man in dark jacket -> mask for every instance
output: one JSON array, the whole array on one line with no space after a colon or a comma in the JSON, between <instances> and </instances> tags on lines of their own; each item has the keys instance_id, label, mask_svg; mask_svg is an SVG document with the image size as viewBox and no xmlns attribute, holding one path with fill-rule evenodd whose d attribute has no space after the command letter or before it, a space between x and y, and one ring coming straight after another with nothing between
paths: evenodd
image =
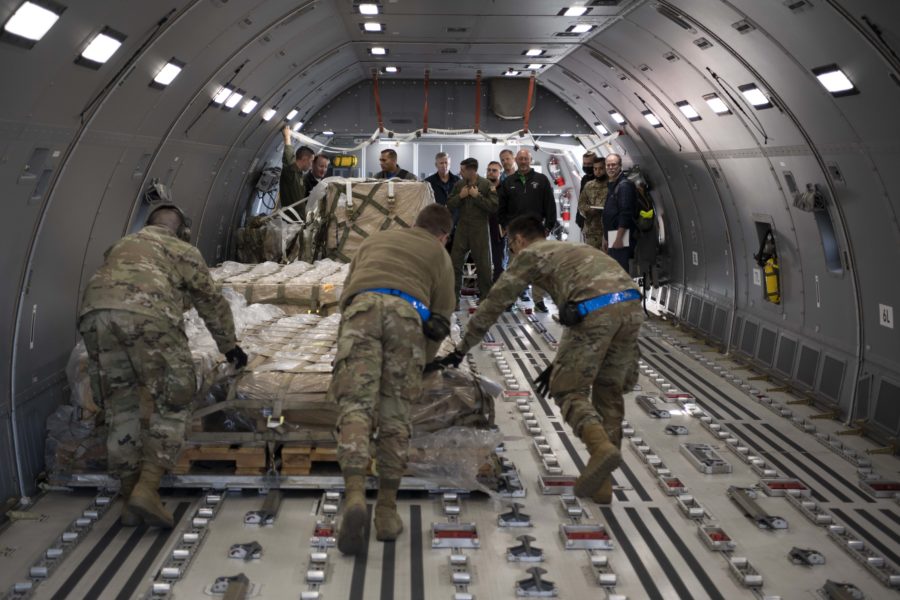
<instances>
[{"instance_id":1,"label":"man in dark jacket","mask_svg":"<svg viewBox=\"0 0 900 600\"><path fill-rule=\"evenodd\" d=\"M313 160L311 168L304 177L304 183L307 193L311 193L313 188L326 176L330 161L328 157L322 154L317 154Z\"/></svg>"},{"instance_id":2,"label":"man in dark jacket","mask_svg":"<svg viewBox=\"0 0 900 600\"><path fill-rule=\"evenodd\" d=\"M500 225L505 228L514 218L530 214L541 219L548 232L554 229L557 223L557 207L550 180L544 175L531 169L532 155L528 149L522 149L514 156L518 169L516 173L507 177L498 188L499 207L498 214ZM539 312L547 312L547 308L543 300L543 292L535 287L535 310ZM523 295L522 300L527 300L527 296Z\"/></svg>"},{"instance_id":3,"label":"man in dark jacket","mask_svg":"<svg viewBox=\"0 0 900 600\"><path fill-rule=\"evenodd\" d=\"M448 153L444 152L438 152L435 157L435 162L436 172L425 179L431 186L433 191L436 203L441 205L446 206L451 192L456 184L461 178L457 175L452 173L449 168L450 160ZM451 211L453 216L454 233L459 219L459 211ZM446 247L449 253L452 247L453 233L451 233L450 239Z\"/></svg>"},{"instance_id":4,"label":"man in dark jacket","mask_svg":"<svg viewBox=\"0 0 900 600\"><path fill-rule=\"evenodd\" d=\"M417 181L416 176L406 170L399 167L397 163L397 152L389 148L381 151L379 160L382 171L375 175L375 179L387 179L398 178L404 180Z\"/></svg>"},{"instance_id":5,"label":"man in dark jacket","mask_svg":"<svg viewBox=\"0 0 900 600\"><path fill-rule=\"evenodd\" d=\"M603 223L605 235L603 242L603 249L622 266L625 271L629 273L629 261L633 256L635 240L635 214L637 203L636 196L637 192L633 183L622 175L622 160L620 155L612 153L608 155L605 162L606 170L609 180L607 197L603 213Z\"/></svg>"}]
</instances>

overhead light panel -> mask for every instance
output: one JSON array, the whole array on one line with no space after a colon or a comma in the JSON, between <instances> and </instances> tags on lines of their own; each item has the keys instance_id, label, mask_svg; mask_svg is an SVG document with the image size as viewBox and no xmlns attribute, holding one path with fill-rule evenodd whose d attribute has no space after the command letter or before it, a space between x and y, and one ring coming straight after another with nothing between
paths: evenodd
<instances>
[{"instance_id":1,"label":"overhead light panel","mask_svg":"<svg viewBox=\"0 0 900 600\"><path fill-rule=\"evenodd\" d=\"M579 17L583 15L588 12L589 8L582 6L573 6L562 10L560 15L570 17Z\"/></svg>"},{"instance_id":2,"label":"overhead light panel","mask_svg":"<svg viewBox=\"0 0 900 600\"><path fill-rule=\"evenodd\" d=\"M156 75L150 84L152 87L163 88L167 87L179 74L185 65L186 64L174 58L171 58Z\"/></svg>"},{"instance_id":3,"label":"overhead light panel","mask_svg":"<svg viewBox=\"0 0 900 600\"><path fill-rule=\"evenodd\" d=\"M546 65L541 64L533 63L535 64L530 64L526 66L526 69L531 70L537 70L541 69L541 68Z\"/></svg>"},{"instance_id":4,"label":"overhead light panel","mask_svg":"<svg viewBox=\"0 0 900 600\"><path fill-rule=\"evenodd\" d=\"M532 48L534 49L528 49L524 54L529 57L535 57L543 55L546 51L542 49L536 49Z\"/></svg>"},{"instance_id":5,"label":"overhead light panel","mask_svg":"<svg viewBox=\"0 0 900 600\"><path fill-rule=\"evenodd\" d=\"M55 3L45 2L38 3L25 1L13 14L4 25L4 31L18 38L28 47L32 46L38 41L49 31L66 8Z\"/></svg>"},{"instance_id":6,"label":"overhead light panel","mask_svg":"<svg viewBox=\"0 0 900 600\"><path fill-rule=\"evenodd\" d=\"M322 134L326 136L334 136L334 131L328 130L324 130L326 131L322 131Z\"/></svg>"},{"instance_id":7,"label":"overhead light panel","mask_svg":"<svg viewBox=\"0 0 900 600\"><path fill-rule=\"evenodd\" d=\"M383 24L376 22L364 22L363 27L364 31L369 32L383 32Z\"/></svg>"},{"instance_id":8,"label":"overhead light panel","mask_svg":"<svg viewBox=\"0 0 900 600\"><path fill-rule=\"evenodd\" d=\"M360 14L367 15L375 15L379 14L379 6L374 3L361 3L358 7Z\"/></svg>"},{"instance_id":9,"label":"overhead light panel","mask_svg":"<svg viewBox=\"0 0 900 600\"><path fill-rule=\"evenodd\" d=\"M243 90L235 90L226 100L224 105L227 109L231 109L235 107L239 103L243 97Z\"/></svg>"},{"instance_id":10,"label":"overhead light panel","mask_svg":"<svg viewBox=\"0 0 900 600\"><path fill-rule=\"evenodd\" d=\"M625 124L626 122L625 118L618 112L616 111L609 111L609 113L615 122L620 125Z\"/></svg>"},{"instance_id":11,"label":"overhead light panel","mask_svg":"<svg viewBox=\"0 0 900 600\"><path fill-rule=\"evenodd\" d=\"M748 102L758 109L763 110L761 109L771 108L773 105L763 92L754 84L746 84L738 87Z\"/></svg>"},{"instance_id":12,"label":"overhead light panel","mask_svg":"<svg viewBox=\"0 0 900 600\"><path fill-rule=\"evenodd\" d=\"M222 105L231 95L235 88L226 85L221 87L216 93L213 97L212 102L217 105Z\"/></svg>"},{"instance_id":13,"label":"overhead light panel","mask_svg":"<svg viewBox=\"0 0 900 600\"><path fill-rule=\"evenodd\" d=\"M603 135L606 136L610 135L609 131L603 124L598 121L594 123L595 128Z\"/></svg>"},{"instance_id":14,"label":"overhead light panel","mask_svg":"<svg viewBox=\"0 0 900 600\"><path fill-rule=\"evenodd\" d=\"M397 73L400 71L399 67L395 66L388 66L384 67L383 72L388 73Z\"/></svg>"},{"instance_id":15,"label":"overhead light panel","mask_svg":"<svg viewBox=\"0 0 900 600\"><path fill-rule=\"evenodd\" d=\"M502 74L505 76L516 76L520 74L520 72L516 70L510 69L507 70L507 71Z\"/></svg>"},{"instance_id":16,"label":"overhead light panel","mask_svg":"<svg viewBox=\"0 0 900 600\"><path fill-rule=\"evenodd\" d=\"M373 55L386 55L388 52L386 48L382 47L373 47L368 51Z\"/></svg>"},{"instance_id":17,"label":"overhead light panel","mask_svg":"<svg viewBox=\"0 0 900 600\"><path fill-rule=\"evenodd\" d=\"M843 71L835 64L825 66L816 68L812 71L819 81L833 96L838 97L856 94L860 92L858 90Z\"/></svg>"},{"instance_id":18,"label":"overhead light panel","mask_svg":"<svg viewBox=\"0 0 900 600\"><path fill-rule=\"evenodd\" d=\"M725 102L716 94L714 93L702 96L708 105L716 114L721 116L731 114L731 111Z\"/></svg>"},{"instance_id":19,"label":"overhead light panel","mask_svg":"<svg viewBox=\"0 0 900 600\"><path fill-rule=\"evenodd\" d=\"M644 110L646 111L642 111L642 114L649 123L655 128L661 128L663 125L655 115L649 110Z\"/></svg>"},{"instance_id":20,"label":"overhead light panel","mask_svg":"<svg viewBox=\"0 0 900 600\"><path fill-rule=\"evenodd\" d=\"M271 120L273 118L277 111L272 108L265 110L262 116L262 120L267 122Z\"/></svg>"},{"instance_id":21,"label":"overhead light panel","mask_svg":"<svg viewBox=\"0 0 900 600\"><path fill-rule=\"evenodd\" d=\"M298 110L296 109L292 109L286 116L286 120L289 121L293 119L298 114Z\"/></svg>"},{"instance_id":22,"label":"overhead light panel","mask_svg":"<svg viewBox=\"0 0 900 600\"><path fill-rule=\"evenodd\" d=\"M703 119L688 101L680 101L675 104L680 110L685 117L690 121L698 121Z\"/></svg>"},{"instance_id":23,"label":"overhead light panel","mask_svg":"<svg viewBox=\"0 0 900 600\"><path fill-rule=\"evenodd\" d=\"M253 97L245 102L242 107L240 113L242 115L247 115L255 109L259 102L259 97Z\"/></svg>"},{"instance_id":24,"label":"overhead light panel","mask_svg":"<svg viewBox=\"0 0 900 600\"><path fill-rule=\"evenodd\" d=\"M573 137L573 134L571 133L562 133L558 136L566 138Z\"/></svg>"},{"instance_id":25,"label":"overhead light panel","mask_svg":"<svg viewBox=\"0 0 900 600\"><path fill-rule=\"evenodd\" d=\"M587 24L577 24L569 27L566 31L572 33L579 34L588 32L592 30L594 26Z\"/></svg>"},{"instance_id":26,"label":"overhead light panel","mask_svg":"<svg viewBox=\"0 0 900 600\"><path fill-rule=\"evenodd\" d=\"M125 36L106 27L93 38L81 54L78 61L89 66L99 66L107 62L112 56L121 46L125 38Z\"/></svg>"},{"instance_id":27,"label":"overhead light panel","mask_svg":"<svg viewBox=\"0 0 900 600\"><path fill-rule=\"evenodd\" d=\"M298 121L292 128L292 130L296 132L300 131L304 123L302 121Z\"/></svg>"}]
</instances>

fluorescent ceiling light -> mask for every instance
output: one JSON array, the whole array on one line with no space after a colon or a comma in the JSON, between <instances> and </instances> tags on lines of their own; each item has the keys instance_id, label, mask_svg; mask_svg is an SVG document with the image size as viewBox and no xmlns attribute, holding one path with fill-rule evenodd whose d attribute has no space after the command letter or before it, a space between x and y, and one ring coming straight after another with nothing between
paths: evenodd
<instances>
[{"instance_id":1,"label":"fluorescent ceiling light","mask_svg":"<svg viewBox=\"0 0 900 600\"><path fill-rule=\"evenodd\" d=\"M296 123L292 128L293 131L298 132L302 127L304 123L301 121L300 121Z\"/></svg>"},{"instance_id":2,"label":"fluorescent ceiling light","mask_svg":"<svg viewBox=\"0 0 900 600\"><path fill-rule=\"evenodd\" d=\"M322 132L323 135L328 136L332 136L334 135L334 131L328 130L326 130Z\"/></svg>"},{"instance_id":3,"label":"fluorescent ceiling light","mask_svg":"<svg viewBox=\"0 0 900 600\"><path fill-rule=\"evenodd\" d=\"M569 133L562 133L558 136L567 138L569 137L573 137L573 134Z\"/></svg>"},{"instance_id":4,"label":"fluorescent ceiling light","mask_svg":"<svg viewBox=\"0 0 900 600\"><path fill-rule=\"evenodd\" d=\"M597 122L593 124L602 135L606 136L610 135L610 133L608 129L601 123Z\"/></svg>"},{"instance_id":5,"label":"fluorescent ceiling light","mask_svg":"<svg viewBox=\"0 0 900 600\"><path fill-rule=\"evenodd\" d=\"M224 106L230 109L235 107L240 101L243 97L243 93L239 90L235 90L226 100Z\"/></svg>"},{"instance_id":6,"label":"fluorescent ceiling light","mask_svg":"<svg viewBox=\"0 0 900 600\"><path fill-rule=\"evenodd\" d=\"M40 40L59 19L60 14L41 5L25 1L4 25L4 30L12 34L35 42Z\"/></svg>"},{"instance_id":7,"label":"fluorescent ceiling light","mask_svg":"<svg viewBox=\"0 0 900 600\"><path fill-rule=\"evenodd\" d=\"M742 85L738 88L749 102L758 109L768 108L772 107L772 104L762 91L754 84L745 84L747 85Z\"/></svg>"},{"instance_id":8,"label":"fluorescent ceiling light","mask_svg":"<svg viewBox=\"0 0 900 600\"><path fill-rule=\"evenodd\" d=\"M360 14L367 15L377 15L379 12L379 8L377 4L371 3L363 3L358 6Z\"/></svg>"},{"instance_id":9,"label":"fluorescent ceiling light","mask_svg":"<svg viewBox=\"0 0 900 600\"><path fill-rule=\"evenodd\" d=\"M516 76L520 74L520 72L512 69L510 69L505 72L504 71L504 76Z\"/></svg>"},{"instance_id":10,"label":"fluorescent ceiling light","mask_svg":"<svg viewBox=\"0 0 900 600\"><path fill-rule=\"evenodd\" d=\"M298 114L298 110L296 109L292 109L286 116L286 120L290 121L291 120Z\"/></svg>"},{"instance_id":11,"label":"fluorescent ceiling light","mask_svg":"<svg viewBox=\"0 0 900 600\"><path fill-rule=\"evenodd\" d=\"M272 108L265 110L262 116L263 121L268 121L272 119L276 113L276 110Z\"/></svg>"},{"instance_id":12,"label":"fluorescent ceiling light","mask_svg":"<svg viewBox=\"0 0 900 600\"><path fill-rule=\"evenodd\" d=\"M812 70L821 84L831 93L836 96L851 95L859 92L854 85L840 68L836 65L832 64Z\"/></svg>"},{"instance_id":13,"label":"fluorescent ceiling light","mask_svg":"<svg viewBox=\"0 0 900 600\"><path fill-rule=\"evenodd\" d=\"M688 120L693 121L697 121L702 119L698 112L686 101L681 101L676 103L676 105Z\"/></svg>"},{"instance_id":14,"label":"fluorescent ceiling light","mask_svg":"<svg viewBox=\"0 0 900 600\"><path fill-rule=\"evenodd\" d=\"M220 105L226 101L233 91L233 88L229 86L222 86L216 93L212 100L213 104Z\"/></svg>"},{"instance_id":15,"label":"fluorescent ceiling light","mask_svg":"<svg viewBox=\"0 0 900 600\"><path fill-rule=\"evenodd\" d=\"M384 72L389 73L395 73L399 72L399 68L395 66L387 66L384 68Z\"/></svg>"},{"instance_id":16,"label":"fluorescent ceiling light","mask_svg":"<svg viewBox=\"0 0 900 600\"><path fill-rule=\"evenodd\" d=\"M385 55L388 53L387 52L386 48L382 47L373 47L369 50L372 55Z\"/></svg>"},{"instance_id":17,"label":"fluorescent ceiling light","mask_svg":"<svg viewBox=\"0 0 900 600\"><path fill-rule=\"evenodd\" d=\"M530 64L526 66L526 69L531 70L537 70L543 67L545 65L541 64L535 64Z\"/></svg>"},{"instance_id":18,"label":"fluorescent ceiling light","mask_svg":"<svg viewBox=\"0 0 900 600\"><path fill-rule=\"evenodd\" d=\"M81 57L89 61L102 64L108 61L111 57L122 45L122 41L111 36L107 33L101 32L96 35L81 54Z\"/></svg>"},{"instance_id":19,"label":"fluorescent ceiling light","mask_svg":"<svg viewBox=\"0 0 900 600\"><path fill-rule=\"evenodd\" d=\"M578 25L571 26L568 30L569 32L579 34L588 32L593 29L593 25L585 24L576 24Z\"/></svg>"},{"instance_id":20,"label":"fluorescent ceiling light","mask_svg":"<svg viewBox=\"0 0 900 600\"><path fill-rule=\"evenodd\" d=\"M613 119L617 124L625 124L626 120L625 119L619 112L615 111L610 111L610 113L609 113Z\"/></svg>"},{"instance_id":21,"label":"fluorescent ceiling light","mask_svg":"<svg viewBox=\"0 0 900 600\"><path fill-rule=\"evenodd\" d=\"M715 94L709 94L704 96L704 99L712 110L719 115L723 115L730 114L731 112L726 103L719 97Z\"/></svg>"},{"instance_id":22,"label":"fluorescent ceiling light","mask_svg":"<svg viewBox=\"0 0 900 600\"><path fill-rule=\"evenodd\" d=\"M255 109L259 102L258 98L254 97L246 101L242 107L240 113L244 115L248 114Z\"/></svg>"},{"instance_id":23,"label":"fluorescent ceiling light","mask_svg":"<svg viewBox=\"0 0 900 600\"><path fill-rule=\"evenodd\" d=\"M172 58L157 74L152 81L160 87L168 86L177 76L181 71L184 65L184 64Z\"/></svg>"},{"instance_id":24,"label":"fluorescent ceiling light","mask_svg":"<svg viewBox=\"0 0 900 600\"><path fill-rule=\"evenodd\" d=\"M662 127L662 124L656 116L651 112L651 111L647 110L642 112L642 114L645 118L654 128L658 128Z\"/></svg>"},{"instance_id":25,"label":"fluorescent ceiling light","mask_svg":"<svg viewBox=\"0 0 900 600\"><path fill-rule=\"evenodd\" d=\"M365 22L363 25L364 30L368 32L380 32L384 29L381 23L373 22Z\"/></svg>"},{"instance_id":26,"label":"fluorescent ceiling light","mask_svg":"<svg viewBox=\"0 0 900 600\"><path fill-rule=\"evenodd\" d=\"M564 11L562 16L575 17L579 17L583 15L587 12L588 8L581 6L574 6L569 8Z\"/></svg>"},{"instance_id":27,"label":"fluorescent ceiling light","mask_svg":"<svg viewBox=\"0 0 900 600\"><path fill-rule=\"evenodd\" d=\"M525 52L525 56L534 57L543 55L545 51L541 49L530 49Z\"/></svg>"}]
</instances>

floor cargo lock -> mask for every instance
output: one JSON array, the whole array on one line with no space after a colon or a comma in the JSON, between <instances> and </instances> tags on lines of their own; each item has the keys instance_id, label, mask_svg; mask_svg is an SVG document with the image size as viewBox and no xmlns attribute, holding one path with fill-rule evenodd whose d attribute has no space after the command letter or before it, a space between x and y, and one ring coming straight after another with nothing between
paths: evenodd
<instances>
[{"instance_id":1,"label":"floor cargo lock","mask_svg":"<svg viewBox=\"0 0 900 600\"><path fill-rule=\"evenodd\" d=\"M521 580L516 583L516 595L519 597L556 597L558 593L556 586L553 582L542 579L542 576L548 572L540 567L531 567L527 572L531 574L531 577Z\"/></svg>"},{"instance_id":2,"label":"floor cargo lock","mask_svg":"<svg viewBox=\"0 0 900 600\"><path fill-rule=\"evenodd\" d=\"M522 535L515 538L522 543L517 546L512 546L507 549L507 560L510 562L542 562L544 557L543 550L530 544L535 541L534 537L527 535Z\"/></svg>"},{"instance_id":3,"label":"floor cargo lock","mask_svg":"<svg viewBox=\"0 0 900 600\"><path fill-rule=\"evenodd\" d=\"M755 493L749 490L735 486L730 486L726 492L729 497L742 511L746 516L755 522L760 529L775 530L788 529L788 523L784 518L770 515L758 505L755 499Z\"/></svg>"}]
</instances>

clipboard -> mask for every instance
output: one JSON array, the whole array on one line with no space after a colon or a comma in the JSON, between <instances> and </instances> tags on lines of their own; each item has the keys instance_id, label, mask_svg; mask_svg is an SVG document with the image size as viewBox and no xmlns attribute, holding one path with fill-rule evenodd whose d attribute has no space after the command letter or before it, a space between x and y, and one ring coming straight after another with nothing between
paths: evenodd
<instances>
[{"instance_id":1,"label":"clipboard","mask_svg":"<svg viewBox=\"0 0 900 600\"><path fill-rule=\"evenodd\" d=\"M607 243L609 248L612 248L618 234L618 230L612 230L607 232ZM630 246L630 230L626 229L624 234L622 238L623 247L626 248Z\"/></svg>"}]
</instances>

